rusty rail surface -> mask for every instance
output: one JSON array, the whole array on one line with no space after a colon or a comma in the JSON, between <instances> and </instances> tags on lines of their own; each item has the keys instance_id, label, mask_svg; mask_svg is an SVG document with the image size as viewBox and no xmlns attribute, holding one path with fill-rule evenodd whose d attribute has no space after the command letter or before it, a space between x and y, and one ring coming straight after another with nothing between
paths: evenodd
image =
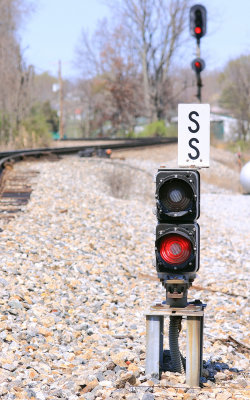
<instances>
[{"instance_id":1,"label":"rusty rail surface","mask_svg":"<svg viewBox=\"0 0 250 400\"><path fill-rule=\"evenodd\" d=\"M156 137L154 138L130 139L124 139L118 140L117 139L118 143L108 143L95 145L94 142L90 145L81 146L65 147L55 147L47 148L29 149L19 150L0 152L0 174L3 169L6 162L11 161L17 161L21 160L25 157L38 157L50 154L61 155L73 154L85 150L89 148L94 148L95 150L108 148L112 150L128 149L133 148L139 147L143 147L166 144L177 143L177 137L172 137L166 138ZM98 142L102 141L107 141L107 137L106 139L98 139ZM108 140L114 140L113 138Z\"/></svg>"}]
</instances>

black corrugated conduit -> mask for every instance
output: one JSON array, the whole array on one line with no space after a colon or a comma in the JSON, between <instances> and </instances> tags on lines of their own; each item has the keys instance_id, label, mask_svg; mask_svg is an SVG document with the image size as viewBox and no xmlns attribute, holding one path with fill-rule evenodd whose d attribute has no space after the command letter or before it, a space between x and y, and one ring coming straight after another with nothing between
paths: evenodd
<instances>
[{"instance_id":1,"label":"black corrugated conduit","mask_svg":"<svg viewBox=\"0 0 250 400\"><path fill-rule=\"evenodd\" d=\"M169 344L171 359L172 369L173 367L174 372L183 373L184 373L184 369L183 365L182 358L179 348L178 340L179 336L179 328L181 321L182 317L176 316L170 316L169 333Z\"/></svg>"}]
</instances>

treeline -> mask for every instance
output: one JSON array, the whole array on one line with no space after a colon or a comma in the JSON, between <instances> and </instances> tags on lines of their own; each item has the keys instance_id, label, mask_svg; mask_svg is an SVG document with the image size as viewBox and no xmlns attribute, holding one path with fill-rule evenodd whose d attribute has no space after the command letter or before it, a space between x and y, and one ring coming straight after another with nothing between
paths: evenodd
<instances>
[{"instance_id":1,"label":"treeline","mask_svg":"<svg viewBox=\"0 0 250 400\"><path fill-rule=\"evenodd\" d=\"M110 20L100 21L91 37L84 29L77 45L75 63L79 71L79 79L75 82L63 81L63 118L61 122L66 136L83 137L95 136L176 135L176 125L171 125L171 118L177 116L177 104L197 102L196 93L196 77L190 66L190 60L181 61L185 54L185 41L187 40L190 0L106 0L114 11ZM29 8L24 0L0 0L0 77L0 144L11 147L27 147L47 145L51 137L50 132L59 132L59 92L52 92L52 86L58 83L58 78L45 73L39 75L35 73L34 68L25 64L17 33L23 16L28 14ZM223 71L203 72L202 100L220 108L222 112L234 117L239 121L238 132L239 138L246 139L250 133L250 55L243 55L237 59L230 61Z\"/></svg>"},{"instance_id":2,"label":"treeline","mask_svg":"<svg viewBox=\"0 0 250 400\"><path fill-rule=\"evenodd\" d=\"M151 123L155 121L169 119L178 102L178 94L175 89L175 83L173 79L173 66L178 49L182 42L188 19L188 0L177 1L171 0L133 0L113 1L109 0L109 4L115 12L112 21L102 20L91 38L83 29L78 47L76 64L82 76L78 86L84 124L83 128L87 137L92 131L98 131L104 135L109 127L115 132L132 132L140 119L147 123Z\"/></svg>"},{"instance_id":3,"label":"treeline","mask_svg":"<svg viewBox=\"0 0 250 400\"><path fill-rule=\"evenodd\" d=\"M31 11L29 6L23 1L19 0L0 0L0 13L1 17L0 30L0 144L9 147L31 147L34 145L45 145L49 143L50 137L48 133L51 128L51 121L56 122L57 114L50 106L49 102L39 103L35 97L36 87L36 82L34 70L32 66L27 66L23 57L18 34L18 30L25 14L26 15Z\"/></svg>"},{"instance_id":4,"label":"treeline","mask_svg":"<svg viewBox=\"0 0 250 400\"><path fill-rule=\"evenodd\" d=\"M183 68L182 58L185 57L185 43L188 27L190 4L189 0L108 0L113 12L111 21L104 20L99 23L94 34L90 36L83 30L77 49L76 65L78 66L81 76L75 89L81 116L81 132L86 136L93 134L104 135L108 133L122 134L131 134L141 122L150 126L141 133L167 134L173 132L172 127L166 128L172 116L176 116L178 103L187 102L197 102L196 76L190 67L190 60L187 60L187 67ZM206 70L202 74L203 83L202 96L202 102L208 102L227 114L238 119L237 133L239 138L245 139L250 133L250 54L229 62L223 72L214 71L209 74Z\"/></svg>"}]
</instances>

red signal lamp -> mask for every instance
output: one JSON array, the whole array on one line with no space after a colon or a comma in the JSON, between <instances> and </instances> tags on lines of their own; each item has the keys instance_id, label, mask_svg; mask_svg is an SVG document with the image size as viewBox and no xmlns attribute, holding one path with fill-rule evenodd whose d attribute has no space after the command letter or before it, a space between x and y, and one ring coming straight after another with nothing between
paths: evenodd
<instances>
[{"instance_id":1,"label":"red signal lamp","mask_svg":"<svg viewBox=\"0 0 250 400\"><path fill-rule=\"evenodd\" d=\"M198 74L202 71L203 71L205 67L205 63L203 59L199 58L197 58L193 60L191 64L193 70Z\"/></svg>"},{"instance_id":2,"label":"red signal lamp","mask_svg":"<svg viewBox=\"0 0 250 400\"><path fill-rule=\"evenodd\" d=\"M206 18L207 20L206 13L206 9L203 5L198 4L193 6L190 9L190 31L191 35L195 37L199 43L201 37L203 37L206 33Z\"/></svg>"},{"instance_id":3,"label":"red signal lamp","mask_svg":"<svg viewBox=\"0 0 250 400\"><path fill-rule=\"evenodd\" d=\"M163 260L170 264L180 264L186 262L192 254L192 246L190 240L180 235L175 234L171 234L164 237L161 241L159 249L160 254Z\"/></svg>"},{"instance_id":4,"label":"red signal lamp","mask_svg":"<svg viewBox=\"0 0 250 400\"><path fill-rule=\"evenodd\" d=\"M202 33L202 29L199 27L195 27L195 31L194 29L195 33L195 34L200 35Z\"/></svg>"}]
</instances>

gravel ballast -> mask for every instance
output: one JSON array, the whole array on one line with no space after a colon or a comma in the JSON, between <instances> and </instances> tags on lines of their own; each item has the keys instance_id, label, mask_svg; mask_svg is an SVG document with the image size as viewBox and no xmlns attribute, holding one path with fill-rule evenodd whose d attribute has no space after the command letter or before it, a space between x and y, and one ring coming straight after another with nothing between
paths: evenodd
<instances>
[{"instance_id":1,"label":"gravel ballast","mask_svg":"<svg viewBox=\"0 0 250 400\"><path fill-rule=\"evenodd\" d=\"M247 270L249 266L249 223L250 197L202 182L201 215L199 222L201 230L201 268L189 294L190 299L200 299L206 303L204 338L204 388L192 390L185 385L185 376L166 371L160 381L145 374L145 312L155 300L164 299L164 293L153 266L155 217L152 211L154 204L154 183L152 179L159 165L151 160L116 160L86 159L70 156L56 162L42 161L16 163L15 169L31 169L41 172L34 180L31 200L14 219L7 224L2 223L0 237L1 260L0 297L1 310L0 317L0 399L87 399L126 399L130 400L179 399L187 400L198 399L247 399L248 334L247 329ZM185 337L180 339L180 347L185 351Z\"/></svg>"}]
</instances>

